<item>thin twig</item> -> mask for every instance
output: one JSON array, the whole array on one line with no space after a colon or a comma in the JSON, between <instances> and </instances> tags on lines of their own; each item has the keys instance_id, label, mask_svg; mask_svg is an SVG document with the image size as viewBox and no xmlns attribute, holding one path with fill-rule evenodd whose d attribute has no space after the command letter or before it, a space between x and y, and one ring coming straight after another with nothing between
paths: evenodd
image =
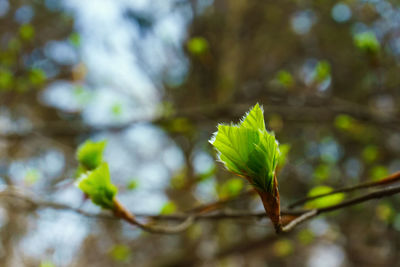
<instances>
[{"instance_id":1,"label":"thin twig","mask_svg":"<svg viewBox=\"0 0 400 267\"><path fill-rule=\"evenodd\" d=\"M281 231L283 232L287 232L291 231L294 227L303 222L315 216L316 216L318 211L315 209L308 211L299 216L286 225L282 227Z\"/></svg>"},{"instance_id":2,"label":"thin twig","mask_svg":"<svg viewBox=\"0 0 400 267\"><path fill-rule=\"evenodd\" d=\"M193 214L186 217L183 222L177 225L171 226L144 224L138 221L132 212L128 211L115 197L114 199L114 204L113 211L115 216L129 223L138 227L143 230L151 233L166 234L176 234L184 231L193 224L194 220Z\"/></svg>"},{"instance_id":3,"label":"thin twig","mask_svg":"<svg viewBox=\"0 0 400 267\"><path fill-rule=\"evenodd\" d=\"M335 205L333 205L326 207L317 209L318 213L317 215L324 213L329 212L343 208L355 205L374 199L378 199L384 197L388 197L398 193L400 193L400 185L382 189L354 198Z\"/></svg>"},{"instance_id":4,"label":"thin twig","mask_svg":"<svg viewBox=\"0 0 400 267\"><path fill-rule=\"evenodd\" d=\"M289 205L288 208L291 209L298 206L310 201L320 198L340 193L347 193L363 189L379 186L386 185L400 181L400 171L399 171L377 181L371 182L362 183L354 186L340 188L326 193L303 198L296 201Z\"/></svg>"},{"instance_id":5,"label":"thin twig","mask_svg":"<svg viewBox=\"0 0 400 267\"><path fill-rule=\"evenodd\" d=\"M184 221L176 226L169 227L141 224L139 227L145 231L161 233L176 233L186 230L195 220L208 220L231 219L256 218L262 218L266 217L265 212L254 212L222 213L210 214L185 214L167 215L137 214L136 217L141 217L156 220L177 220ZM391 196L400 192L400 185L382 189L342 202L338 204L312 210L304 211L283 211L281 215L294 216L298 217L283 227L283 232L287 232L290 231L299 224L304 222L318 215L330 212L355 205L360 204L373 199L377 199ZM119 219L111 214L97 213L92 213L63 204L46 201L41 200L29 193L17 188L5 186L0 191L0 197L7 197L16 198L25 202L36 208L49 208L59 210L64 210L71 211L90 218L107 219Z\"/></svg>"},{"instance_id":6,"label":"thin twig","mask_svg":"<svg viewBox=\"0 0 400 267\"><path fill-rule=\"evenodd\" d=\"M201 205L198 206L187 211L189 213L205 213L205 212L209 213L209 212L217 209L224 205L237 201L241 200L246 197L257 194L256 193L255 189L251 189L249 190L244 192L236 196L218 200L217 201Z\"/></svg>"},{"instance_id":7,"label":"thin twig","mask_svg":"<svg viewBox=\"0 0 400 267\"><path fill-rule=\"evenodd\" d=\"M308 211L304 213L282 228L288 227L287 231L291 230L297 225L314 217L321 214L334 211L340 209L344 208L363 203L370 200L374 199L378 199L384 197L388 197L398 193L400 193L400 185L396 186L379 190L351 199L335 205L327 206L329 207L320 208Z\"/></svg>"},{"instance_id":8,"label":"thin twig","mask_svg":"<svg viewBox=\"0 0 400 267\"><path fill-rule=\"evenodd\" d=\"M18 199L28 203L33 207L39 209L44 209L46 208L73 212L89 218L106 219L117 220L120 219L107 212L102 212L98 213L88 212L80 208L76 208L65 204L42 200L25 191L12 187L6 187L1 189L0 190L0 197L6 197ZM190 214L193 215L194 220L212 220L235 219L251 218L260 219L266 217L265 211L255 212L242 211L238 212L232 211L221 211L221 212L209 214L199 213L168 214L166 215L142 213L135 213L135 217L157 221L183 221L187 219ZM283 211L281 215L288 216L298 216L305 212L300 210L301 211Z\"/></svg>"},{"instance_id":9,"label":"thin twig","mask_svg":"<svg viewBox=\"0 0 400 267\"><path fill-rule=\"evenodd\" d=\"M194 216L188 215L185 220L177 225L171 226L154 225L144 224L138 224L137 226L143 230L151 233L166 234L177 234L182 232L188 229L194 222Z\"/></svg>"}]
</instances>

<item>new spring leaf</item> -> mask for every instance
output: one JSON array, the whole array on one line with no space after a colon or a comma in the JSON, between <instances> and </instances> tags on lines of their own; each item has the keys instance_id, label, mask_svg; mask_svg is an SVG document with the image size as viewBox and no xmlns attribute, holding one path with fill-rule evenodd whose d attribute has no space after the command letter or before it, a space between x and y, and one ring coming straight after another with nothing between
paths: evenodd
<instances>
[{"instance_id":1,"label":"new spring leaf","mask_svg":"<svg viewBox=\"0 0 400 267\"><path fill-rule=\"evenodd\" d=\"M103 163L94 170L81 175L76 182L76 186L89 196L92 201L103 208L108 209L113 209L113 202L118 190L116 186L111 182L109 169L107 163Z\"/></svg>"},{"instance_id":2,"label":"new spring leaf","mask_svg":"<svg viewBox=\"0 0 400 267\"><path fill-rule=\"evenodd\" d=\"M79 161L80 165L81 172L83 172L89 170L93 170L95 169L102 163L103 159L103 152L106 145L106 141L105 140L97 142L92 142L91 140L87 140L86 142L79 146L76 156L78 161Z\"/></svg>"},{"instance_id":3,"label":"new spring leaf","mask_svg":"<svg viewBox=\"0 0 400 267\"><path fill-rule=\"evenodd\" d=\"M278 144L274 135L269 133L266 129L264 121L263 110L257 103L245 116L238 125L219 125L218 130L209 142L217 149L220 161L222 161L227 169L232 172L247 179L258 189L265 192L272 192L274 180L275 170L277 166L279 158L279 153Z\"/></svg>"}]
</instances>

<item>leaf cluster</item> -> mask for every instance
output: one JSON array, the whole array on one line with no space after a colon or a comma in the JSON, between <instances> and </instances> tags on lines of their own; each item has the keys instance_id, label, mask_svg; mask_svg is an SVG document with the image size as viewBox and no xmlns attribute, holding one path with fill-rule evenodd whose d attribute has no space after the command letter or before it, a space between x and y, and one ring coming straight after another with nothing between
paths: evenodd
<instances>
[{"instance_id":1,"label":"leaf cluster","mask_svg":"<svg viewBox=\"0 0 400 267\"><path fill-rule=\"evenodd\" d=\"M80 145L77 151L76 156L80 166L79 167L78 174L96 169L103 161L103 152L107 143L105 140L97 142L94 142L90 140L88 140L81 145Z\"/></svg>"},{"instance_id":2,"label":"leaf cluster","mask_svg":"<svg viewBox=\"0 0 400 267\"><path fill-rule=\"evenodd\" d=\"M279 160L280 154L277 142L274 135L270 133L266 130L262 108L257 103L243 118L239 124L235 125L228 125L220 124L217 131L209 142L217 149L219 159L225 166L228 170L240 176L244 177L248 180L259 190L272 193L275 171Z\"/></svg>"},{"instance_id":3,"label":"leaf cluster","mask_svg":"<svg viewBox=\"0 0 400 267\"><path fill-rule=\"evenodd\" d=\"M117 187L111 182L110 174L108 164L103 161L103 152L106 145L106 141L93 142L88 140L78 148L76 156L79 163L78 172L79 177L75 184L78 188L88 195L91 200L96 204L106 209L113 209L114 198L118 191Z\"/></svg>"},{"instance_id":4,"label":"leaf cluster","mask_svg":"<svg viewBox=\"0 0 400 267\"><path fill-rule=\"evenodd\" d=\"M117 187L111 182L110 174L108 164L104 162L98 167L94 170L81 175L76 182L76 186L89 196L93 203L100 206L105 209L113 209L114 198L118 191Z\"/></svg>"}]
</instances>

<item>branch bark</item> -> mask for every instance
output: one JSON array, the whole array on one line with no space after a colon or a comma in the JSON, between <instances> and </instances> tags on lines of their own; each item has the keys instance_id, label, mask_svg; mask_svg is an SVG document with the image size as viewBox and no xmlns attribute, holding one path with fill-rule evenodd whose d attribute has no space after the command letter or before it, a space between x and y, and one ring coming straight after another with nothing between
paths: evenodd
<instances>
[{"instance_id":1,"label":"branch bark","mask_svg":"<svg viewBox=\"0 0 400 267\"><path fill-rule=\"evenodd\" d=\"M221 212L213 214L196 213L167 215L151 214L137 214L135 216L156 221L180 221L179 225L171 226L165 226L145 224L140 223L135 219L129 218L129 213L124 215L114 216L108 213L93 213L87 212L81 209L58 203L43 200L26 191L14 187L4 186L0 191L0 198L11 198L13 202L20 200L27 203L31 207L41 209L47 208L59 210L71 211L86 217L101 219L111 219L115 220L120 219L137 226L143 230L153 233L172 234L179 233L185 230L197 220L213 220L232 219L230 220L249 218L247 219L263 218L268 215L264 212ZM280 212L282 216L295 217L289 223L283 226L282 232L290 232L298 225L307 221L321 214L338 210L363 203L374 199L378 199L391 196L400 193L400 185L377 190L343 202L335 205L311 210L302 210L296 211L288 210Z\"/></svg>"}]
</instances>

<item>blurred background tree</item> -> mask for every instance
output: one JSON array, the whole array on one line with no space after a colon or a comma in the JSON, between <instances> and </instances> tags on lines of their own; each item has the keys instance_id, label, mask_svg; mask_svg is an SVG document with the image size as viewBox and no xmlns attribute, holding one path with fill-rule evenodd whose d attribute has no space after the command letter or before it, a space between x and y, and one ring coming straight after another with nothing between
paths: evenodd
<instances>
[{"instance_id":1,"label":"blurred background tree","mask_svg":"<svg viewBox=\"0 0 400 267\"><path fill-rule=\"evenodd\" d=\"M73 186L76 168L75 150L85 139L108 140L105 156L122 202L136 213L167 214L183 212L196 206L240 194L248 189L247 183L227 172L214 161L215 153L207 141L215 130L217 123L235 121L257 101L264 105L267 128L275 132L278 140L291 146L287 163L279 175L282 206L308 194L377 179L400 169L400 74L400 12L398 2L385 0L314 1L176 0L141 1L125 0L67 0L0 0L0 182L4 187L13 185L30 191L43 198L96 212L100 210L86 200L79 190ZM0 266L298 266L396 266L400 264L399 246L400 228L399 197L395 196L315 218L284 237L272 236L273 229L266 219L199 221L180 235L167 236L147 234L129 225L109 220L95 220L72 213L38 208L21 201L2 198L0 208ZM223 206L224 211L263 210L257 197L248 197Z\"/></svg>"}]
</instances>

